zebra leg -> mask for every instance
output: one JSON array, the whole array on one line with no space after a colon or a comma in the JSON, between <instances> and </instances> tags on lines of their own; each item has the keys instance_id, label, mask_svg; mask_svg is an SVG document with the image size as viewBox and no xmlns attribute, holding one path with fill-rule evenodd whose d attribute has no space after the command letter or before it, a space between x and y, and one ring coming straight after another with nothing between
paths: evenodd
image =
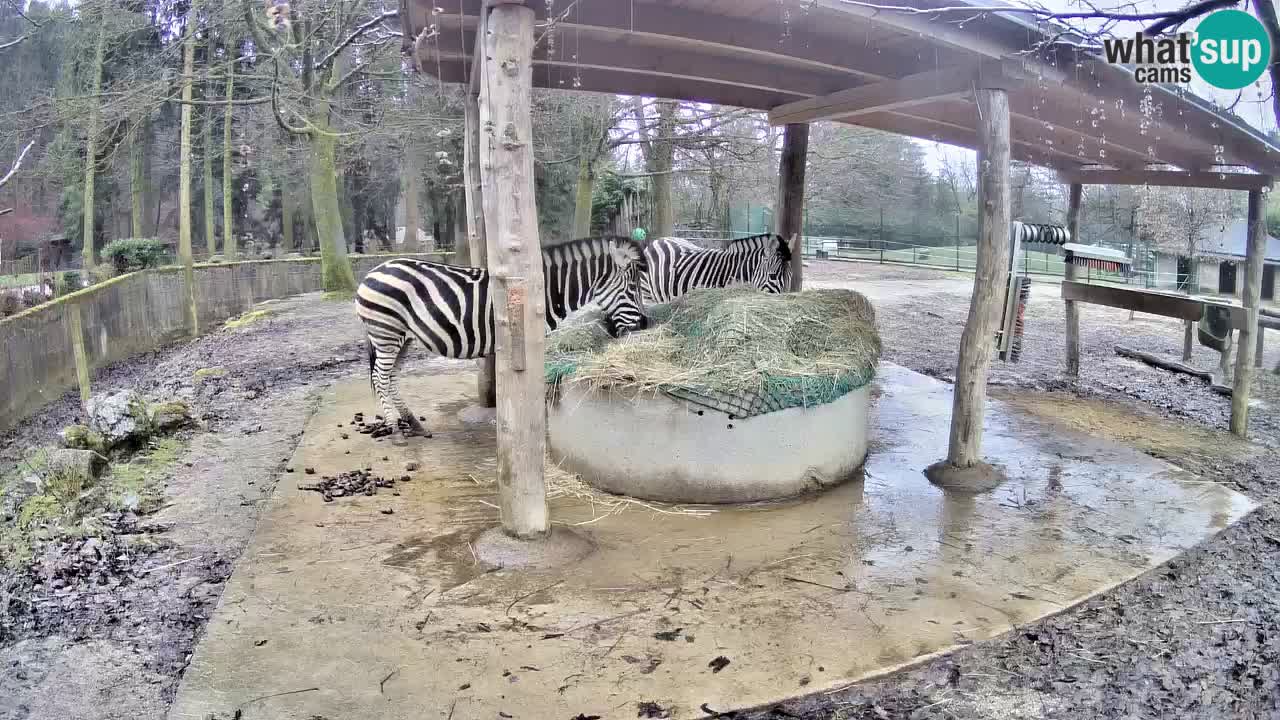
<instances>
[{"instance_id":1,"label":"zebra leg","mask_svg":"<svg viewBox=\"0 0 1280 720\"><path fill-rule=\"evenodd\" d=\"M391 407L383 407L389 412L393 409L397 418L397 426L404 438L415 437L432 437L432 433L420 423L418 419L399 395L396 384L396 376L399 365L409 345L410 338L406 335L402 340L391 362L387 375L387 392ZM394 416L387 414L388 421Z\"/></svg>"},{"instance_id":2,"label":"zebra leg","mask_svg":"<svg viewBox=\"0 0 1280 720\"><path fill-rule=\"evenodd\" d=\"M369 333L368 340L370 382L381 412L375 423L369 423L371 437L380 438L391 434L393 430L389 419L395 417L397 411L390 397L395 388L392 379L395 366L407 339L404 335L391 336Z\"/></svg>"}]
</instances>

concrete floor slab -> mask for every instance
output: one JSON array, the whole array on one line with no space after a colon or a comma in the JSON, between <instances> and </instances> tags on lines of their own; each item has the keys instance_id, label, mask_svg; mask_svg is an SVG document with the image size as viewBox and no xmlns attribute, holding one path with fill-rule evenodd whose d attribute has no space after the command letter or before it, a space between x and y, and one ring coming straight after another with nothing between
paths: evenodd
<instances>
[{"instance_id":1,"label":"concrete floor slab","mask_svg":"<svg viewBox=\"0 0 1280 720\"><path fill-rule=\"evenodd\" d=\"M477 562L470 541L495 523L493 428L463 424L457 417L474 393L474 374L405 378L403 392L436 433L400 448L350 431L352 413L374 411L366 382L356 380L333 387L315 417L236 571L189 667L169 716L174 720L230 719L351 720L635 718L645 709L679 718L761 704L866 678L1053 613L1144 572L1239 519L1254 506L1247 498L1135 451L1045 423L993 401L984 444L990 460L1005 465L1011 480L993 493L950 496L926 482L921 470L945 454L951 387L887 363L881 369L865 478L801 500L687 514L634 505L613 514L581 493L566 493L552 502L552 516L595 544L594 552L574 564L547 570L495 570ZM407 463L418 463L412 481L374 495L325 503L318 494L297 489L306 466L323 476L366 466L383 475L403 475Z\"/></svg>"}]
</instances>

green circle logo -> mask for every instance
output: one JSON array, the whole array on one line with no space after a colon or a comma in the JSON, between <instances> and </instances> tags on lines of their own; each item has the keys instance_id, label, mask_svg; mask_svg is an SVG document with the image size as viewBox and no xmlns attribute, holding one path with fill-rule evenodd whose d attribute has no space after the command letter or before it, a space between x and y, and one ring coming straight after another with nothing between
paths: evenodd
<instances>
[{"instance_id":1,"label":"green circle logo","mask_svg":"<svg viewBox=\"0 0 1280 720\"><path fill-rule=\"evenodd\" d=\"M1220 89L1233 90L1245 87L1258 80L1266 69L1271 57L1271 39L1260 21L1249 13L1237 10L1221 10L1208 15L1198 26L1192 56L1194 67L1206 82Z\"/></svg>"}]
</instances>

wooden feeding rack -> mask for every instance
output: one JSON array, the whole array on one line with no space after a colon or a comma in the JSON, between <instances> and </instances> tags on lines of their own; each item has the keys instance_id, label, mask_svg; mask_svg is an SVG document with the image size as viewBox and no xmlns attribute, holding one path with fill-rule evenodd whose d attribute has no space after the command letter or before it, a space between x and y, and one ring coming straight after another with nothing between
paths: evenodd
<instances>
[{"instance_id":1,"label":"wooden feeding rack","mask_svg":"<svg viewBox=\"0 0 1280 720\"><path fill-rule=\"evenodd\" d=\"M1121 251L1110 248L1072 243L1067 243L1062 246L1062 252L1066 263L1074 266L1119 273L1127 275L1132 272L1132 260Z\"/></svg>"}]
</instances>

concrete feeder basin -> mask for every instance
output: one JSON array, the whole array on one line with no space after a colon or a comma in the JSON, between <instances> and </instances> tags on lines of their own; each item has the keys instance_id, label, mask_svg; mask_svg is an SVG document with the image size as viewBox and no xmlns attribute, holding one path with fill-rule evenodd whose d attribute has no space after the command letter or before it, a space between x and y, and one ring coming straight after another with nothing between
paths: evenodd
<instances>
[{"instance_id":1,"label":"concrete feeder basin","mask_svg":"<svg viewBox=\"0 0 1280 720\"><path fill-rule=\"evenodd\" d=\"M837 484L856 476L867 456L870 385L858 388L829 403L806 408L792 408L741 419L658 392L631 392L610 388L595 389L584 383L564 383L557 400L548 405L548 441L553 460L598 489L642 499L682 503L738 503L786 498Z\"/></svg>"}]
</instances>

